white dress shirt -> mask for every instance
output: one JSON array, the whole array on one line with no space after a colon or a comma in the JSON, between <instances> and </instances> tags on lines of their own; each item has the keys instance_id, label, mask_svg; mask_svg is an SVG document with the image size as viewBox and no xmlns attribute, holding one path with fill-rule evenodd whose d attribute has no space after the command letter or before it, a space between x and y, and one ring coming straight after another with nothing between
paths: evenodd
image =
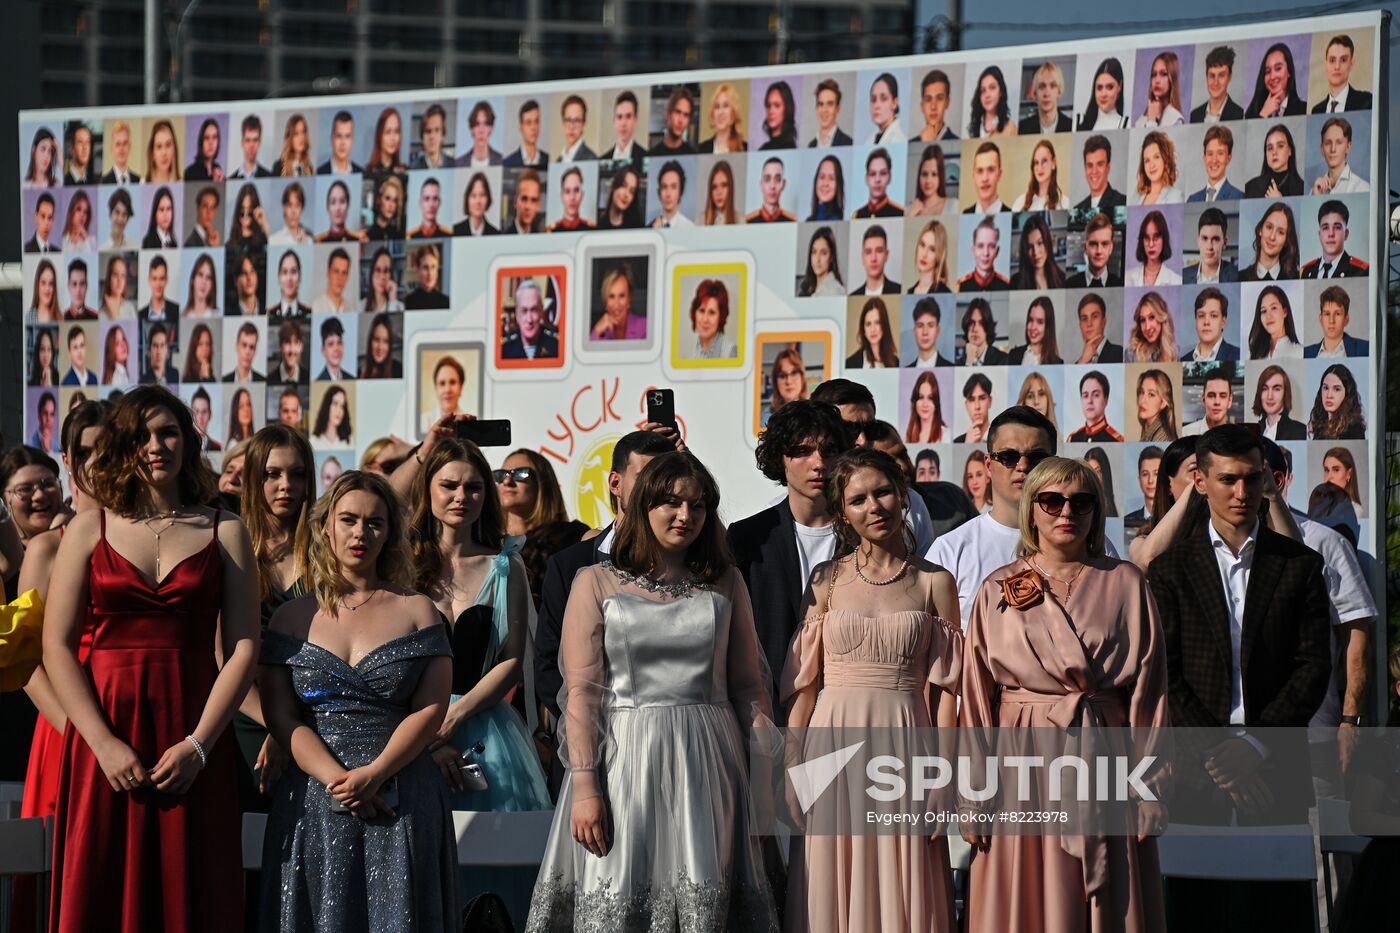
<instances>
[{"instance_id":1,"label":"white dress shirt","mask_svg":"<svg viewBox=\"0 0 1400 933\"><path fill-rule=\"evenodd\" d=\"M1279 339L1268 355L1267 359L1302 359L1304 354L1302 346L1285 336Z\"/></svg>"},{"instance_id":2,"label":"white dress shirt","mask_svg":"<svg viewBox=\"0 0 1400 933\"><path fill-rule=\"evenodd\" d=\"M877 128L873 131L868 140L868 144L890 145L908 142L898 118L896 118L882 131Z\"/></svg>"},{"instance_id":3,"label":"white dress shirt","mask_svg":"<svg viewBox=\"0 0 1400 933\"><path fill-rule=\"evenodd\" d=\"M1257 518L1238 555L1234 554L1216 530L1212 521L1207 523L1208 534L1219 571L1229 618L1231 650L1231 708L1229 722L1236 725L1245 725L1245 714L1242 685L1241 652L1242 625L1245 612L1245 602L1255 549L1259 526Z\"/></svg>"},{"instance_id":4,"label":"white dress shirt","mask_svg":"<svg viewBox=\"0 0 1400 933\"><path fill-rule=\"evenodd\" d=\"M1338 112L1344 112L1349 95L1350 85L1348 84L1336 95L1328 94L1327 105L1324 109L1325 113Z\"/></svg>"},{"instance_id":5,"label":"white dress shirt","mask_svg":"<svg viewBox=\"0 0 1400 933\"><path fill-rule=\"evenodd\" d=\"M1370 187L1367 181L1354 173L1348 161L1329 192L1333 194L1352 193L1362 193L1370 191Z\"/></svg>"},{"instance_id":6,"label":"white dress shirt","mask_svg":"<svg viewBox=\"0 0 1400 933\"><path fill-rule=\"evenodd\" d=\"M1192 352L1191 361L1196 362L1206 362L1215 361L1221 345L1223 341L1223 334L1207 351L1203 351L1199 342Z\"/></svg>"},{"instance_id":7,"label":"white dress shirt","mask_svg":"<svg viewBox=\"0 0 1400 933\"><path fill-rule=\"evenodd\" d=\"M559 157L559 162L564 163L569 163L576 160L578 151L585 143L585 139L581 136L575 143L563 150Z\"/></svg>"}]
</instances>

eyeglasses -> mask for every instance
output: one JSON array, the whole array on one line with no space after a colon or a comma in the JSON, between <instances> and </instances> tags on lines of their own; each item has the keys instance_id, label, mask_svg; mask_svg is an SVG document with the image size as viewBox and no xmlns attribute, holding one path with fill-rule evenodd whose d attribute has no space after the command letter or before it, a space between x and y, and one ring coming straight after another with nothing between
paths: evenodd
<instances>
[{"instance_id":1,"label":"eyeglasses","mask_svg":"<svg viewBox=\"0 0 1400 933\"><path fill-rule=\"evenodd\" d=\"M1049 452L1037 449L1024 452L1011 448L988 453L989 458L997 462L1007 469L1014 469L1020 462L1023 457L1026 458L1028 471L1035 468L1038 464L1051 456Z\"/></svg>"},{"instance_id":2,"label":"eyeglasses","mask_svg":"<svg viewBox=\"0 0 1400 933\"><path fill-rule=\"evenodd\" d=\"M46 479L36 483L30 483L14 486L6 490L6 494L20 499L27 499L32 497L36 491L42 491L46 493L53 493L59 491L61 487L58 479Z\"/></svg>"},{"instance_id":3,"label":"eyeglasses","mask_svg":"<svg viewBox=\"0 0 1400 933\"><path fill-rule=\"evenodd\" d=\"M1082 516L1091 512L1097 507L1097 499L1094 494L1086 492L1075 493L1068 497L1060 493L1046 491L1035 496L1033 501L1048 515L1057 516L1061 514L1067 501L1073 515Z\"/></svg>"},{"instance_id":4,"label":"eyeglasses","mask_svg":"<svg viewBox=\"0 0 1400 933\"><path fill-rule=\"evenodd\" d=\"M508 478L517 483L531 481L535 475L534 469L530 467L519 467L512 470L498 469L493 471L492 475L495 483L500 484L504 483Z\"/></svg>"}]
</instances>

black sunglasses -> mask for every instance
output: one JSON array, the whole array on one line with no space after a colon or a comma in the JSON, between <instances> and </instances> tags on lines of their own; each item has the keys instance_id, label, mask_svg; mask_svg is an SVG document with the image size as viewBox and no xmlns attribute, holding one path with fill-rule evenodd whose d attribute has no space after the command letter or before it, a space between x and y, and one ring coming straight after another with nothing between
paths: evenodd
<instances>
[{"instance_id":1,"label":"black sunglasses","mask_svg":"<svg viewBox=\"0 0 1400 933\"><path fill-rule=\"evenodd\" d=\"M1052 456L1050 453L1039 449L1022 451L1010 448L988 453L989 458L997 462L1008 469L1014 469L1023 457L1026 459L1028 471L1035 468L1038 464Z\"/></svg>"},{"instance_id":2,"label":"black sunglasses","mask_svg":"<svg viewBox=\"0 0 1400 933\"><path fill-rule=\"evenodd\" d=\"M532 480L536 474L532 467L519 467L512 470L498 469L492 472L493 479L496 484L504 483L508 477L518 483Z\"/></svg>"},{"instance_id":3,"label":"black sunglasses","mask_svg":"<svg viewBox=\"0 0 1400 933\"><path fill-rule=\"evenodd\" d=\"M1084 492L1076 493L1068 497L1060 493L1047 491L1037 494L1033 500L1043 511L1052 516L1057 516L1061 514L1066 503L1069 503L1071 514L1080 516L1091 513L1097 506L1097 497L1092 493Z\"/></svg>"}]
</instances>

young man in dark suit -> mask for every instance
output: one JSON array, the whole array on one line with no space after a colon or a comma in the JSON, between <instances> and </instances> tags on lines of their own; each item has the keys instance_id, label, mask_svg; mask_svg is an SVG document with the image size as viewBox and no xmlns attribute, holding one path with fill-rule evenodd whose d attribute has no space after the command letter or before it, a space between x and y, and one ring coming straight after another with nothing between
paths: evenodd
<instances>
[{"instance_id":1,"label":"young man in dark suit","mask_svg":"<svg viewBox=\"0 0 1400 933\"><path fill-rule=\"evenodd\" d=\"M561 714L559 699L563 678L559 665L559 653L564 613L574 578L579 570L607 560L619 523L624 520L627 502L640 471L656 456L677 449L676 441L661 431L637 430L625 435L614 444L608 481L608 491L616 519L595 536L572 545L549 557L543 582L534 643L534 680L537 699L549 710L557 727ZM556 796L566 769L557 754L549 776L550 793Z\"/></svg>"},{"instance_id":2,"label":"young man in dark suit","mask_svg":"<svg viewBox=\"0 0 1400 933\"><path fill-rule=\"evenodd\" d=\"M1229 97L1229 87L1236 58L1235 50L1231 47L1222 45L1214 48L1207 54L1205 73L1207 89L1207 100L1191 111L1190 118L1191 123L1215 122L1244 119L1244 111L1242 106Z\"/></svg>"},{"instance_id":3,"label":"young man in dark suit","mask_svg":"<svg viewBox=\"0 0 1400 933\"><path fill-rule=\"evenodd\" d=\"M729 538L737 566L748 587L758 631L758 639L770 672L770 687L775 698L790 644L801 623L800 604L812 567L833 557L835 539L825 496L826 472L833 460L849 446L849 431L835 405L823 401L800 400L787 403L772 415L765 431L759 438L755 456L760 473L785 488L786 497L774 505L729 526Z\"/></svg>"},{"instance_id":4,"label":"young man in dark suit","mask_svg":"<svg viewBox=\"0 0 1400 933\"><path fill-rule=\"evenodd\" d=\"M1171 720L1175 728L1177 786L1171 802L1173 821L1192 824L1257 825L1306 824L1313 795L1305 728L1327 692L1331 667L1328 598L1321 555L1299 542L1262 526L1259 512L1281 494L1265 462L1260 437L1243 425L1223 425L1205 433L1198 444L1196 490L1209 501L1208 522L1184 534L1149 566L1149 580L1162 620ZM1211 879L1171 879L1168 883L1169 925L1174 929L1312 929L1314 886L1281 882L1225 883Z\"/></svg>"},{"instance_id":5,"label":"young man in dark suit","mask_svg":"<svg viewBox=\"0 0 1400 933\"><path fill-rule=\"evenodd\" d=\"M1328 94L1311 109L1313 114L1370 110L1373 105L1373 95L1369 92L1356 89L1350 85L1350 75L1355 63L1355 48L1353 40L1346 34L1338 34L1330 39L1324 53L1324 64L1328 85Z\"/></svg>"},{"instance_id":6,"label":"young man in dark suit","mask_svg":"<svg viewBox=\"0 0 1400 933\"><path fill-rule=\"evenodd\" d=\"M1094 134L1086 140L1083 149L1083 164L1085 179L1090 193L1074 207L1076 211L1085 212L1092 210L1110 211L1116 208L1126 206L1126 196L1112 187L1109 180L1111 168L1112 146L1108 138L1100 134Z\"/></svg>"}]
</instances>

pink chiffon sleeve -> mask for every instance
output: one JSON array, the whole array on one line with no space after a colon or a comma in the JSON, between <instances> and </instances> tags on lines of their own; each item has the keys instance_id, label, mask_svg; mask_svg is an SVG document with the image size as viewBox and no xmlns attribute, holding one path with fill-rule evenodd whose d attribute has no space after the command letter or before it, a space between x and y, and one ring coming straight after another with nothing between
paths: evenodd
<instances>
[{"instance_id":1,"label":"pink chiffon sleeve","mask_svg":"<svg viewBox=\"0 0 1400 933\"><path fill-rule=\"evenodd\" d=\"M790 645L779 685L779 701L785 707L789 707L798 694L814 685L820 690L822 670L824 607L817 604L817 592L826 593L831 564L823 564L814 570L801 602L800 611L803 621Z\"/></svg>"},{"instance_id":2,"label":"pink chiffon sleeve","mask_svg":"<svg viewBox=\"0 0 1400 933\"><path fill-rule=\"evenodd\" d=\"M603 741L607 732L601 720L606 677L603 644L603 601L605 597L599 575L607 571L595 566L580 571L574 580L564 614L560 650L560 662L565 687L564 730L561 752L568 763L575 801L600 796L597 770L601 765Z\"/></svg>"},{"instance_id":3,"label":"pink chiffon sleeve","mask_svg":"<svg viewBox=\"0 0 1400 933\"><path fill-rule=\"evenodd\" d=\"M957 693L961 687L962 665L965 639L960 629L939 617L935 616L932 621L933 629L929 651L929 665L928 682L952 693Z\"/></svg>"},{"instance_id":4,"label":"pink chiffon sleeve","mask_svg":"<svg viewBox=\"0 0 1400 933\"><path fill-rule=\"evenodd\" d=\"M732 605L726 665L728 693L740 725L747 731L772 725L770 694L771 677L758 643L752 606L747 588L737 569L731 567L723 583L724 592Z\"/></svg>"},{"instance_id":5,"label":"pink chiffon sleeve","mask_svg":"<svg viewBox=\"0 0 1400 933\"><path fill-rule=\"evenodd\" d=\"M1136 753L1141 756L1155 756L1160 765L1144 775L1144 782L1160 800L1165 799L1170 790L1174 752L1171 737L1167 682L1167 669L1163 629L1159 610L1145 575L1134 567L1133 578L1137 589L1124 600L1128 635L1137 653L1137 675L1132 685L1128 709L1128 725L1133 729Z\"/></svg>"}]
</instances>

